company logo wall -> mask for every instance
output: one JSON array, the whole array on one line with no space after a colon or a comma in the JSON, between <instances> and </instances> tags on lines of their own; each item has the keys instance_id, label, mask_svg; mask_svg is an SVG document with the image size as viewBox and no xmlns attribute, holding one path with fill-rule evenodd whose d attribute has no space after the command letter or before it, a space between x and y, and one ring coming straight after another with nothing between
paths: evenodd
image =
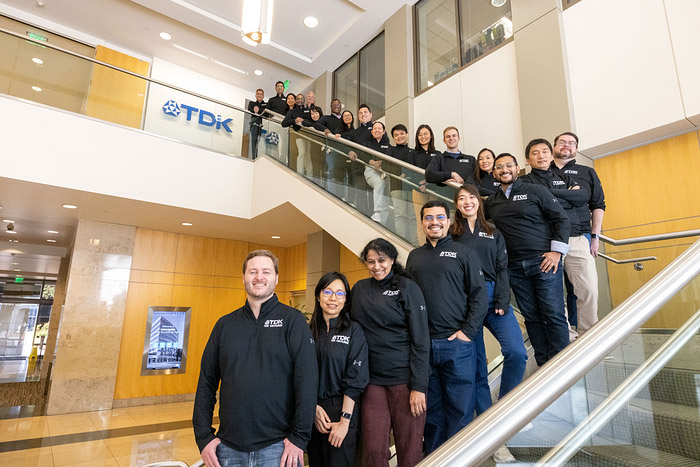
<instances>
[{"instance_id":1,"label":"company logo wall","mask_svg":"<svg viewBox=\"0 0 700 467\"><path fill-rule=\"evenodd\" d=\"M198 124L207 127L215 127L216 131L222 129L232 134L232 130L229 126L233 118L222 119L224 118L220 115L215 115L208 111L184 104L180 105L176 101L171 99L166 102L162 108L164 114L174 117L178 117L182 112L181 108L186 111L186 120L191 121L194 115L198 114L197 120Z\"/></svg>"}]
</instances>

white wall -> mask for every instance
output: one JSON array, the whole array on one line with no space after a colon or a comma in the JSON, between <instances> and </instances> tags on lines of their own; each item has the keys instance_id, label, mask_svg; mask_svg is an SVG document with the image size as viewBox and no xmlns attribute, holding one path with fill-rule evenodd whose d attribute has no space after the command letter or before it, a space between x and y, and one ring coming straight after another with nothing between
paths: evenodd
<instances>
[{"instance_id":1,"label":"white wall","mask_svg":"<svg viewBox=\"0 0 700 467\"><path fill-rule=\"evenodd\" d=\"M514 43L511 42L415 98L414 103L415 127L423 123L429 124L435 133L437 149L444 151L445 147L442 141L442 130L448 126L455 126L460 129L461 141L460 147L463 152L475 155L483 147L492 148L496 153L509 152L517 156L522 160L523 145L516 69Z\"/></svg>"},{"instance_id":2,"label":"white wall","mask_svg":"<svg viewBox=\"0 0 700 467\"><path fill-rule=\"evenodd\" d=\"M0 136L3 142L1 176L9 178L208 212L249 218L253 164L247 160L216 153L116 125L39 105L0 96Z\"/></svg>"}]
</instances>

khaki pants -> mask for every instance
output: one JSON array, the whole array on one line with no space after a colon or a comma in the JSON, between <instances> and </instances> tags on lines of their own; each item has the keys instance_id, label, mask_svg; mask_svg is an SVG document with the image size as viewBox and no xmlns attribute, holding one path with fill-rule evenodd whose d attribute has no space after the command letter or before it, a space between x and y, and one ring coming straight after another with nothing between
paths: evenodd
<instances>
[{"instance_id":1,"label":"khaki pants","mask_svg":"<svg viewBox=\"0 0 700 467\"><path fill-rule=\"evenodd\" d=\"M586 331L598 321L598 280L594 257L590 254L590 245L585 236L581 235L569 238L569 251L564 259L564 268L574 288L574 292L577 298L577 311L578 321L577 330L579 335Z\"/></svg>"}]
</instances>

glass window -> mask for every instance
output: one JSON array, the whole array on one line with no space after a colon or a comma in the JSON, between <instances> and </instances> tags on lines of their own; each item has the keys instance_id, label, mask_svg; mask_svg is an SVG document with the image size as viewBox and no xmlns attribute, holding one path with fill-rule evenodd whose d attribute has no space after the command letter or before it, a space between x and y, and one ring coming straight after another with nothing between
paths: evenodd
<instances>
[{"instance_id":1,"label":"glass window","mask_svg":"<svg viewBox=\"0 0 700 467\"><path fill-rule=\"evenodd\" d=\"M416 7L417 43L418 50L417 54L419 75L418 79L419 87L421 91L431 86L441 79L455 72L460 67L459 46L457 35L457 30L455 6L455 0L427 0L422 2Z\"/></svg>"},{"instance_id":2,"label":"glass window","mask_svg":"<svg viewBox=\"0 0 700 467\"><path fill-rule=\"evenodd\" d=\"M360 51L360 104L364 103L370 107L374 119L380 118L385 112L385 72L384 53L385 49L384 34L382 33L369 44Z\"/></svg>"},{"instance_id":3,"label":"glass window","mask_svg":"<svg viewBox=\"0 0 700 467\"><path fill-rule=\"evenodd\" d=\"M359 105L358 98L358 58L356 54L349 60L334 72L335 93L334 97L340 99L343 106L343 110L349 110L357 117L357 109Z\"/></svg>"},{"instance_id":4,"label":"glass window","mask_svg":"<svg viewBox=\"0 0 700 467\"><path fill-rule=\"evenodd\" d=\"M492 4L495 2L462 0L460 4L462 53L463 53L463 65L468 63L501 44L513 34L511 15L511 5L510 0L506 0L502 5L497 7Z\"/></svg>"}]
</instances>

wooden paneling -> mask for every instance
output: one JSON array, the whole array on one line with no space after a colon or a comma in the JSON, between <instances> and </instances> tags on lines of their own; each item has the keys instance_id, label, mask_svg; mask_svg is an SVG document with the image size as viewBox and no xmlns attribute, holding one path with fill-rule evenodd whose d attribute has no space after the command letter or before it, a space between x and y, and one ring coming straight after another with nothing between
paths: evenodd
<instances>
[{"instance_id":1,"label":"wooden paneling","mask_svg":"<svg viewBox=\"0 0 700 467\"><path fill-rule=\"evenodd\" d=\"M242 277L242 264L249 250L247 242L243 242L225 239L217 239L217 245L216 262L214 274L220 276Z\"/></svg>"},{"instance_id":2,"label":"wooden paneling","mask_svg":"<svg viewBox=\"0 0 700 467\"><path fill-rule=\"evenodd\" d=\"M211 238L180 235L178 242L177 254L175 272L180 273L190 274L213 275L215 270L217 247L217 240Z\"/></svg>"},{"instance_id":3,"label":"wooden paneling","mask_svg":"<svg viewBox=\"0 0 700 467\"><path fill-rule=\"evenodd\" d=\"M88 95L86 114L93 117L135 128L140 128L142 119L146 87L146 81L119 71L114 70L101 65L95 65L93 69L92 78ZM145 76L149 74L149 63L99 45L95 54L96 59Z\"/></svg>"},{"instance_id":4,"label":"wooden paneling","mask_svg":"<svg viewBox=\"0 0 700 467\"><path fill-rule=\"evenodd\" d=\"M619 239L700 228L700 222L700 186L692 175L700 171L700 147L696 131L596 160L595 167L605 189L607 207L603 225L604 233L614 238ZM616 258L623 259L645 256L657 256L659 260L644 262L644 271L635 271L631 264L617 265L607 262L610 287L613 306L617 306L647 282L687 248L696 239L681 239L617 247L605 245L606 252ZM678 328L695 311L700 307L700 281L696 280L646 323L645 327Z\"/></svg>"},{"instance_id":5,"label":"wooden paneling","mask_svg":"<svg viewBox=\"0 0 700 467\"><path fill-rule=\"evenodd\" d=\"M369 273L364 263L362 263L357 255L342 245L340 245L340 272L344 274L347 278L351 287L359 280L364 279L369 277Z\"/></svg>"},{"instance_id":6,"label":"wooden paneling","mask_svg":"<svg viewBox=\"0 0 700 467\"><path fill-rule=\"evenodd\" d=\"M133 251L131 268L136 269L154 271L166 271L171 272L175 271L175 262L177 250L178 238L177 234L165 232L149 230L137 228Z\"/></svg>"}]
</instances>

